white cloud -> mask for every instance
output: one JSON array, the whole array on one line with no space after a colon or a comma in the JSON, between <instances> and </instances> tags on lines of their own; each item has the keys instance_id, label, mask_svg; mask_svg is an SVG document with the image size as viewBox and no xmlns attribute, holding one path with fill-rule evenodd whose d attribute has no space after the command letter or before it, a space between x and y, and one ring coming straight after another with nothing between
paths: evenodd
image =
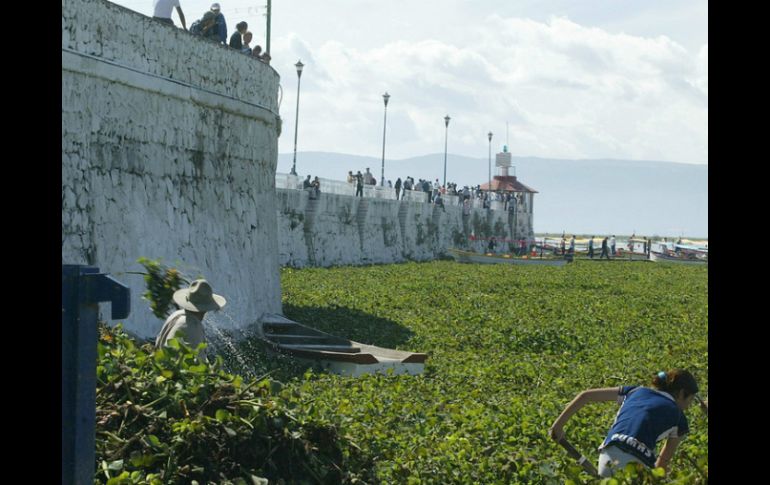
<instances>
[{"instance_id":1,"label":"white cloud","mask_svg":"<svg viewBox=\"0 0 770 485\"><path fill-rule=\"evenodd\" d=\"M449 129L449 152L471 156L483 155L487 148L486 132L491 131L501 134L495 141L503 142L505 121L511 122L511 151L517 155L572 158L639 158L702 163L708 160L707 131L707 45L694 55L668 37L644 38L586 27L559 16L543 22L492 15L482 27L471 26L462 34L466 42L458 45L431 38L415 42L397 41L373 48L358 48L330 40L314 48L295 34L276 40L277 51L285 46L287 60L300 56L309 60L303 79L300 113L301 150L337 151L371 156L381 152L383 103L380 95L387 90L392 96L389 106L387 154L395 159L443 151L445 113L452 117ZM285 98L281 114L292 127L295 92L293 70L282 70ZM293 131L285 129L279 151L290 151Z\"/></svg>"}]
</instances>

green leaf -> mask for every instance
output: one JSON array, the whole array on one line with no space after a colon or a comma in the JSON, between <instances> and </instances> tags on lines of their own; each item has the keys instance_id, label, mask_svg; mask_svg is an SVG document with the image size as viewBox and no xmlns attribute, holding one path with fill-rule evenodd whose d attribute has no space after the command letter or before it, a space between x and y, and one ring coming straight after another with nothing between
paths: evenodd
<instances>
[{"instance_id":1,"label":"green leaf","mask_svg":"<svg viewBox=\"0 0 770 485\"><path fill-rule=\"evenodd\" d=\"M195 373L205 373L207 370L207 365L203 364L199 364L201 365L195 365L188 367L188 371Z\"/></svg>"},{"instance_id":2,"label":"green leaf","mask_svg":"<svg viewBox=\"0 0 770 485\"><path fill-rule=\"evenodd\" d=\"M124 460L120 459L109 463L108 465L108 469L112 471L118 471L123 469L124 464Z\"/></svg>"},{"instance_id":3,"label":"green leaf","mask_svg":"<svg viewBox=\"0 0 770 485\"><path fill-rule=\"evenodd\" d=\"M156 435L147 435L147 437L151 445L156 448L161 448L161 443L159 439Z\"/></svg>"},{"instance_id":4,"label":"green leaf","mask_svg":"<svg viewBox=\"0 0 770 485\"><path fill-rule=\"evenodd\" d=\"M230 416L230 412L228 410L224 409L220 409L216 410L215 415L216 420L222 422L222 421L226 421Z\"/></svg>"},{"instance_id":5,"label":"green leaf","mask_svg":"<svg viewBox=\"0 0 770 485\"><path fill-rule=\"evenodd\" d=\"M652 475L656 477L665 477L666 473L664 468L660 467L657 467L652 470Z\"/></svg>"}]
</instances>

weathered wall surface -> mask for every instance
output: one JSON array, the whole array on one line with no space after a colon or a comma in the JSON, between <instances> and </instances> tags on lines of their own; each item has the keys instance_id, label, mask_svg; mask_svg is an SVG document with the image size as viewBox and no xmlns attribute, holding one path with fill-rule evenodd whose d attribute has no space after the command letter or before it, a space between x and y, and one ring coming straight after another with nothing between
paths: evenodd
<instances>
[{"instance_id":1,"label":"weathered wall surface","mask_svg":"<svg viewBox=\"0 0 770 485\"><path fill-rule=\"evenodd\" d=\"M270 66L102 0L68 0L62 2L62 263L95 265L132 287L132 305L127 327L140 335L153 336L163 323L151 314L141 296L145 286L141 276L121 273L143 270L136 262L140 255L179 265L190 276L205 275L217 293L228 298L227 312L233 319L231 325L249 325L264 312L281 312L274 182L280 121L277 114L278 75ZM219 318L225 326L232 321Z\"/></svg>"},{"instance_id":2,"label":"weathered wall surface","mask_svg":"<svg viewBox=\"0 0 770 485\"><path fill-rule=\"evenodd\" d=\"M447 247L472 248L481 252L486 246L486 241L472 241L468 239L473 233L477 238L484 239L494 236L499 239L518 237L533 238L532 214L520 212L514 218L513 212L472 209L469 215L463 215L461 206L447 206L445 213L441 208L426 203L369 198L362 198L322 193L319 199L310 199L306 190L276 189L277 204L279 251L279 264L293 267L347 265L402 262L408 260L422 261L435 259L446 253ZM513 233L514 221L518 229Z\"/></svg>"}]
</instances>

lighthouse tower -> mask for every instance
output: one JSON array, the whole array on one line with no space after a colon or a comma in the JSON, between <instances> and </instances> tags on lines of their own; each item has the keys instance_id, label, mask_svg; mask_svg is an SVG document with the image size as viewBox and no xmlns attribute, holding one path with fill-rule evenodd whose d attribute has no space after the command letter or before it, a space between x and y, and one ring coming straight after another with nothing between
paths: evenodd
<instances>
[{"instance_id":1,"label":"lighthouse tower","mask_svg":"<svg viewBox=\"0 0 770 485\"><path fill-rule=\"evenodd\" d=\"M522 237L526 239L534 238L533 223L533 216L534 194L539 193L517 180L514 166L514 175L509 175L509 170L512 166L512 156L505 144L502 152L496 154L495 161L499 174L494 176L490 183L481 184L480 189L484 192L492 194L490 206L494 208L505 209L509 211L512 222L512 233L511 238L516 239Z\"/></svg>"},{"instance_id":2,"label":"lighthouse tower","mask_svg":"<svg viewBox=\"0 0 770 485\"><path fill-rule=\"evenodd\" d=\"M497 153L496 156L495 163L499 170L501 177L508 177L509 173L508 169L512 166L512 159L511 154L508 150L507 145L503 145L503 152Z\"/></svg>"}]
</instances>

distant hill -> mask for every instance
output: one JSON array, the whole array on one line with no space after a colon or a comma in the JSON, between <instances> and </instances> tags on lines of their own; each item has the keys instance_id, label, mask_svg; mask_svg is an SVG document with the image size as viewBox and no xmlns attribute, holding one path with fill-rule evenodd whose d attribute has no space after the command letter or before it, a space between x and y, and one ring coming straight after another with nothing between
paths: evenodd
<instances>
[{"instance_id":1,"label":"distant hill","mask_svg":"<svg viewBox=\"0 0 770 485\"><path fill-rule=\"evenodd\" d=\"M513 157L515 173L521 182L537 191L534 204L536 232L618 234L685 236L708 238L708 166L652 161L608 160L566 160L529 157ZM344 180L349 170L364 172L367 166L378 180L381 170L381 158L321 152L297 152L297 170L300 175L310 174L324 178ZM385 160L386 179L411 177L443 181L443 153L398 160ZM464 157L449 154L447 158L447 180L461 186L482 184L488 180L488 159ZM288 173L292 165L293 153L278 156L278 172ZM492 160L493 175L498 172Z\"/></svg>"}]
</instances>

